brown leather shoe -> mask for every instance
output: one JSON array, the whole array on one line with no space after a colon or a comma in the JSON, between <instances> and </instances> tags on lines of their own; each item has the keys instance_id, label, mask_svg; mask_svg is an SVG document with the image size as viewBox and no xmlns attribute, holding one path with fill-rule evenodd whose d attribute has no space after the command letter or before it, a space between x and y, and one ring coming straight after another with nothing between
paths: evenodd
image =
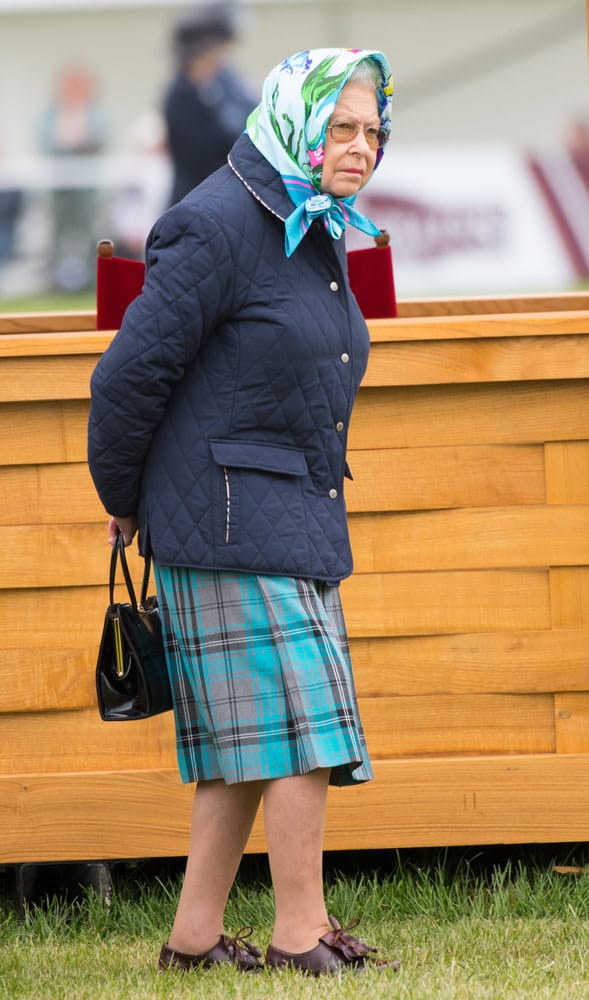
<instances>
[{"instance_id":1,"label":"brown leather shoe","mask_svg":"<svg viewBox=\"0 0 589 1000\"><path fill-rule=\"evenodd\" d=\"M261 959L262 953L261 949L247 941L252 932L252 928L243 928L233 937L223 934L215 945L207 952L199 955L188 954L172 950L167 944L163 945L159 958L158 966L160 971L164 971L170 968L179 968L185 971L196 969L207 969L225 962L231 962L239 971L248 972L260 972L264 967Z\"/></svg>"},{"instance_id":2,"label":"brown leather shoe","mask_svg":"<svg viewBox=\"0 0 589 1000\"><path fill-rule=\"evenodd\" d=\"M329 915L329 921L333 930L319 938L319 944L311 950L301 953L290 953L282 951L270 945L266 951L265 962L267 968L276 968L287 967L316 976L323 974L332 974L349 969L357 973L364 971L370 966L382 970L389 968L396 972L400 967L400 962L380 960L376 958L377 950L348 933L360 921L354 920L343 929L335 917Z\"/></svg>"}]
</instances>

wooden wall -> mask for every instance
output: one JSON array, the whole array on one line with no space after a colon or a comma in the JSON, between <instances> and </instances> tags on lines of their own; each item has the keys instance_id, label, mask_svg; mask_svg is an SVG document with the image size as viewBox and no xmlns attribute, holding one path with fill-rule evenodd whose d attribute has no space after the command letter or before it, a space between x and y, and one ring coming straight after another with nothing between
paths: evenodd
<instances>
[{"instance_id":1,"label":"wooden wall","mask_svg":"<svg viewBox=\"0 0 589 1000\"><path fill-rule=\"evenodd\" d=\"M402 302L399 319L371 321L372 354L353 420L349 457L355 480L346 488L356 572L342 587L361 708L377 779L365 787L331 791L325 847L343 849L463 844L589 840L589 296L573 295L547 298ZM172 856L186 854L192 790L177 779L171 714L142 723L106 724L99 719L94 696L94 664L107 596L108 548L105 521L85 464L89 376L111 334L96 333L93 313L0 317L0 863L121 857ZM265 850L262 825L258 819L248 850Z\"/></svg>"}]
</instances>

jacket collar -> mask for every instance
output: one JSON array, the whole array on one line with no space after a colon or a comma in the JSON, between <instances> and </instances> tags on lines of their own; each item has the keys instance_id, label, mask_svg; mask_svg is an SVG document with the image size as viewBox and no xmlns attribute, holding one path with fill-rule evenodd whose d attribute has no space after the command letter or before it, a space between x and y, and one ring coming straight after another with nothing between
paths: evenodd
<instances>
[{"instance_id":1,"label":"jacket collar","mask_svg":"<svg viewBox=\"0 0 589 1000\"><path fill-rule=\"evenodd\" d=\"M234 144L228 156L228 165L251 194L274 215L284 222L293 210L294 206L285 188L280 175L254 145L248 135L243 133ZM336 241L327 236L330 245L344 274L347 273L345 242L344 237Z\"/></svg>"},{"instance_id":2,"label":"jacket collar","mask_svg":"<svg viewBox=\"0 0 589 1000\"><path fill-rule=\"evenodd\" d=\"M234 144L228 156L228 162L231 169L255 198L259 201L273 214L284 222L288 216L293 210L294 206L286 191L280 175L275 169L256 148L247 134L243 133Z\"/></svg>"}]
</instances>

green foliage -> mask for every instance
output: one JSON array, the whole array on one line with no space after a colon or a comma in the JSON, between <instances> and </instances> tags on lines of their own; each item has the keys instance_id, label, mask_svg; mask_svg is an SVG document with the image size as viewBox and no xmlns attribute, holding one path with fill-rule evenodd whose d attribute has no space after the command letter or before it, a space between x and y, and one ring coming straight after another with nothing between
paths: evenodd
<instances>
[{"instance_id":1,"label":"green foliage","mask_svg":"<svg viewBox=\"0 0 589 1000\"><path fill-rule=\"evenodd\" d=\"M189 974L156 972L157 953L171 926L180 884L178 872L147 875L139 866L123 866L114 870L112 903L108 906L90 890L78 902L68 904L56 897L26 909L21 921L16 900L7 890L0 897L0 997L33 1000L120 1000L163 998L251 998L287 1000L333 997L349 1000L360 998L483 1000L586 1000L589 994L589 874L559 875L548 860L509 860L485 867L472 858L443 852L422 862L392 853L378 866L365 859L351 871L333 866L326 873L327 906L343 923L361 915L358 936L378 947L380 955L401 959L401 973L369 971L361 976L346 975L313 980L288 971L247 977L228 968ZM230 898L227 915L228 931L252 924L255 939L263 948L270 939L273 913L272 892L263 862L245 863Z\"/></svg>"}]
</instances>

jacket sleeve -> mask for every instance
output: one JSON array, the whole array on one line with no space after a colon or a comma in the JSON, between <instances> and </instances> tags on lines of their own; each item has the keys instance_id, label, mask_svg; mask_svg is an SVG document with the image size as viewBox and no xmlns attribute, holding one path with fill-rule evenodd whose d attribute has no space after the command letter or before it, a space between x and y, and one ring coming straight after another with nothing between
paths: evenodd
<instances>
[{"instance_id":1,"label":"jacket sleeve","mask_svg":"<svg viewBox=\"0 0 589 1000\"><path fill-rule=\"evenodd\" d=\"M88 458L91 475L105 509L114 516L126 516L136 513L144 464L154 432L161 420L174 385L182 379L186 366L195 358L201 344L230 311L233 298L233 268L227 240L215 218L184 204L173 207L156 223L147 241L145 285L141 294L127 309L121 328L96 366L91 379L91 401L88 435Z\"/></svg>"}]
</instances>

